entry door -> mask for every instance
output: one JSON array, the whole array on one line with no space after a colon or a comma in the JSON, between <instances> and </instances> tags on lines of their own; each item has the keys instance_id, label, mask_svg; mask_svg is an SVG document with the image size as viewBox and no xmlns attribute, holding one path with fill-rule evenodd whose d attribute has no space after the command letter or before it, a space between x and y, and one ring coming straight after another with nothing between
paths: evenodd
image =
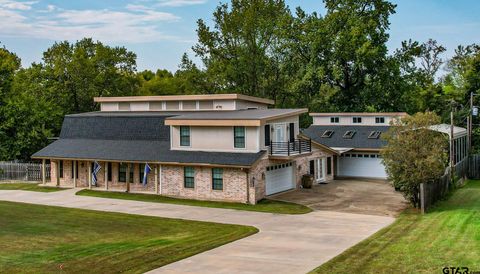
<instances>
[{"instance_id":1,"label":"entry door","mask_svg":"<svg viewBox=\"0 0 480 274\"><path fill-rule=\"evenodd\" d=\"M275 137L275 141L278 142L285 142L286 140L286 124L274 124Z\"/></svg>"},{"instance_id":2,"label":"entry door","mask_svg":"<svg viewBox=\"0 0 480 274\"><path fill-rule=\"evenodd\" d=\"M316 174L315 179L319 182L324 182L325 180L325 168L326 166L325 161L326 163L325 158L320 158L316 159Z\"/></svg>"}]
</instances>

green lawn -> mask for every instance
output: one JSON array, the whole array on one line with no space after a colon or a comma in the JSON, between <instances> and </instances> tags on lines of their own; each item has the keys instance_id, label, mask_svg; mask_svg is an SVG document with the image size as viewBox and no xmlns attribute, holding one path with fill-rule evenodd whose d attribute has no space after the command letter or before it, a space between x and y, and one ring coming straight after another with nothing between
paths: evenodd
<instances>
[{"instance_id":1,"label":"green lawn","mask_svg":"<svg viewBox=\"0 0 480 274\"><path fill-rule=\"evenodd\" d=\"M480 181L470 181L463 188L456 190L448 200L440 202L431 212L423 216L412 210L406 210L393 224L377 233L316 269L311 273L442 273L442 268L446 266L451 267L467 267L472 271L480 271Z\"/></svg>"},{"instance_id":2,"label":"green lawn","mask_svg":"<svg viewBox=\"0 0 480 274\"><path fill-rule=\"evenodd\" d=\"M181 199L149 194L140 194L116 192L112 192L89 190L82 190L77 193L77 195L90 196L105 198L109 198L141 201L174 204L194 206L232 209L263 212L287 214L304 214L313 211L308 207L293 203L264 199L255 205L251 205L239 203L221 202L192 200L190 199Z\"/></svg>"},{"instance_id":3,"label":"green lawn","mask_svg":"<svg viewBox=\"0 0 480 274\"><path fill-rule=\"evenodd\" d=\"M64 190L65 189L54 187L48 187L42 186L38 184L32 183L0 183L0 190L25 190L29 191L46 192L52 192Z\"/></svg>"},{"instance_id":4,"label":"green lawn","mask_svg":"<svg viewBox=\"0 0 480 274\"><path fill-rule=\"evenodd\" d=\"M53 273L63 271L70 273L117 273L122 272L141 273L247 236L256 233L257 229L253 227L181 220L84 210L6 202L0 201L0 273Z\"/></svg>"}]
</instances>

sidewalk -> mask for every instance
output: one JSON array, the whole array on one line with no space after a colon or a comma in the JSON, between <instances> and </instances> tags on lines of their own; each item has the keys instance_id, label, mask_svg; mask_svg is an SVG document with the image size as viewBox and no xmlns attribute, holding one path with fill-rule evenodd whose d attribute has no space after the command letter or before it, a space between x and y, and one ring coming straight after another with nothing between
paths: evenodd
<instances>
[{"instance_id":1,"label":"sidewalk","mask_svg":"<svg viewBox=\"0 0 480 274\"><path fill-rule=\"evenodd\" d=\"M220 247L165 266L150 273L305 273L320 265L384 227L392 223L394 218L378 216L343 213L327 211L315 211L311 213L302 215L288 215L210 208L100 198L75 195L76 189L55 192L45 193L29 191L7 190L0 190L0 200L17 202L125 213L152 216L255 226L261 231L251 236Z\"/></svg>"}]
</instances>

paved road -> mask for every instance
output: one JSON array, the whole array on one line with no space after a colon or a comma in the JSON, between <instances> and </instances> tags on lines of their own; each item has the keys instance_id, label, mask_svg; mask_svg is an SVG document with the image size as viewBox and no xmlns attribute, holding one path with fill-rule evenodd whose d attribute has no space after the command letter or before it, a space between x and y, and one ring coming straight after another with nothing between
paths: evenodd
<instances>
[{"instance_id":1,"label":"paved road","mask_svg":"<svg viewBox=\"0 0 480 274\"><path fill-rule=\"evenodd\" d=\"M315 211L311 213L302 215L286 215L230 210L132 201L79 196L74 195L77 190L67 190L58 192L46 193L12 190L0 190L0 200L66 207L154 216L235 224L249 225L257 227L261 232L251 236L220 247L165 266L152 271L152 273L305 273L327 261L351 246L366 238L375 232L393 222L394 218L389 217L344 213L328 211Z\"/></svg>"}]
</instances>

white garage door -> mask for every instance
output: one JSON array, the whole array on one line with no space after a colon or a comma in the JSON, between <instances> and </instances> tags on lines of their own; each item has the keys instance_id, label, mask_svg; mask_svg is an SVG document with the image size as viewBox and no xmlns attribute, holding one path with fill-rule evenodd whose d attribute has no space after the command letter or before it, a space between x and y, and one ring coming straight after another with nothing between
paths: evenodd
<instances>
[{"instance_id":1,"label":"white garage door","mask_svg":"<svg viewBox=\"0 0 480 274\"><path fill-rule=\"evenodd\" d=\"M385 168L381 161L381 159L378 154L354 153L346 153L338 158L338 176L353 177L362 177L371 178L386 179L387 175L385 171Z\"/></svg>"},{"instance_id":2,"label":"white garage door","mask_svg":"<svg viewBox=\"0 0 480 274\"><path fill-rule=\"evenodd\" d=\"M284 191L291 189L295 187L293 172L293 163L283 163L285 164L280 164L268 167L266 173L266 195L269 195Z\"/></svg>"}]
</instances>

